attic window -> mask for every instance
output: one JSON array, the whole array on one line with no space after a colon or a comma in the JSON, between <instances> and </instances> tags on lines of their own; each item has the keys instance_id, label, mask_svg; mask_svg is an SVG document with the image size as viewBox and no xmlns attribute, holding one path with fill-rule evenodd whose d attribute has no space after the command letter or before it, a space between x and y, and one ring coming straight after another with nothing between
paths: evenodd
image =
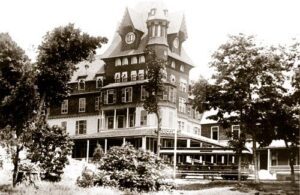
<instances>
[{"instance_id":1,"label":"attic window","mask_svg":"<svg viewBox=\"0 0 300 195\"><path fill-rule=\"evenodd\" d=\"M131 57L131 64L137 64L137 58L138 57L135 56Z\"/></svg>"},{"instance_id":2,"label":"attic window","mask_svg":"<svg viewBox=\"0 0 300 195\"><path fill-rule=\"evenodd\" d=\"M171 67L174 68L175 68L175 61L172 61L171 63Z\"/></svg>"},{"instance_id":3,"label":"attic window","mask_svg":"<svg viewBox=\"0 0 300 195\"><path fill-rule=\"evenodd\" d=\"M128 57L127 59L126 57L122 59L122 65L128 65Z\"/></svg>"},{"instance_id":4,"label":"attic window","mask_svg":"<svg viewBox=\"0 0 300 195\"><path fill-rule=\"evenodd\" d=\"M78 82L78 90L85 90L85 80L84 79L80 79Z\"/></svg>"},{"instance_id":5,"label":"attic window","mask_svg":"<svg viewBox=\"0 0 300 195\"><path fill-rule=\"evenodd\" d=\"M121 64L121 59L117 58L115 61L115 66L120 66Z\"/></svg>"},{"instance_id":6,"label":"attic window","mask_svg":"<svg viewBox=\"0 0 300 195\"><path fill-rule=\"evenodd\" d=\"M143 55L139 57L139 63L145 63L145 57Z\"/></svg>"},{"instance_id":7,"label":"attic window","mask_svg":"<svg viewBox=\"0 0 300 195\"><path fill-rule=\"evenodd\" d=\"M180 71L183 72L184 72L184 65L181 65L180 67Z\"/></svg>"},{"instance_id":8,"label":"attic window","mask_svg":"<svg viewBox=\"0 0 300 195\"><path fill-rule=\"evenodd\" d=\"M164 9L166 10L162 10L164 11L164 15L167 16L168 16L168 10Z\"/></svg>"},{"instance_id":9,"label":"attic window","mask_svg":"<svg viewBox=\"0 0 300 195\"><path fill-rule=\"evenodd\" d=\"M150 15L153 16L154 16L156 12L156 9L154 7L152 10L151 8Z\"/></svg>"},{"instance_id":10,"label":"attic window","mask_svg":"<svg viewBox=\"0 0 300 195\"><path fill-rule=\"evenodd\" d=\"M96 88L101 88L103 85L103 77L97 77L96 82Z\"/></svg>"}]
</instances>

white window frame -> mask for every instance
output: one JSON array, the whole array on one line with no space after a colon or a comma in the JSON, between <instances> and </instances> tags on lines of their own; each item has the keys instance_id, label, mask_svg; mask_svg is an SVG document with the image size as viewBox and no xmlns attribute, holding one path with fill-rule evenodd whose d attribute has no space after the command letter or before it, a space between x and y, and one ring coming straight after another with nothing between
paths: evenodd
<instances>
[{"instance_id":1,"label":"white window frame","mask_svg":"<svg viewBox=\"0 0 300 195\"><path fill-rule=\"evenodd\" d=\"M103 77L101 76L102 77L97 77L96 80L96 87L97 89L102 87L103 85ZM101 86L99 86L99 82L101 79Z\"/></svg>"},{"instance_id":2,"label":"white window frame","mask_svg":"<svg viewBox=\"0 0 300 195\"><path fill-rule=\"evenodd\" d=\"M116 58L115 61L115 66L121 66L122 64L122 62L120 58Z\"/></svg>"},{"instance_id":3,"label":"white window frame","mask_svg":"<svg viewBox=\"0 0 300 195\"><path fill-rule=\"evenodd\" d=\"M85 90L85 79L79 79L78 82L78 90L82 91ZM82 89L81 84L83 84L83 88Z\"/></svg>"},{"instance_id":4,"label":"white window frame","mask_svg":"<svg viewBox=\"0 0 300 195\"><path fill-rule=\"evenodd\" d=\"M131 64L137 64L138 62L138 58L136 56L132 56L131 59Z\"/></svg>"},{"instance_id":5,"label":"white window frame","mask_svg":"<svg viewBox=\"0 0 300 195\"><path fill-rule=\"evenodd\" d=\"M143 55L139 56L139 63L145 63L145 57L146 56Z\"/></svg>"},{"instance_id":6,"label":"white window frame","mask_svg":"<svg viewBox=\"0 0 300 195\"><path fill-rule=\"evenodd\" d=\"M86 134L87 126L87 120L78 120L77 122L76 120L76 125L75 132L76 130L75 134L78 135L82 134ZM84 130L80 133L79 129L80 131L80 125L82 125L83 129ZM80 124L81 123L83 124Z\"/></svg>"},{"instance_id":7,"label":"white window frame","mask_svg":"<svg viewBox=\"0 0 300 195\"><path fill-rule=\"evenodd\" d=\"M133 91L132 89L134 88L130 87L125 87L127 88L122 88L122 101L123 103L132 102Z\"/></svg>"},{"instance_id":8,"label":"white window frame","mask_svg":"<svg viewBox=\"0 0 300 195\"><path fill-rule=\"evenodd\" d=\"M179 97L179 112L185 113L186 111L186 105L185 102L186 104L186 99L182 97Z\"/></svg>"},{"instance_id":9,"label":"white window frame","mask_svg":"<svg viewBox=\"0 0 300 195\"><path fill-rule=\"evenodd\" d=\"M136 81L137 79L137 71L133 70L132 72L131 70L131 81Z\"/></svg>"},{"instance_id":10,"label":"white window frame","mask_svg":"<svg viewBox=\"0 0 300 195\"><path fill-rule=\"evenodd\" d=\"M217 132L217 142L219 139L219 126L211 126L211 139L216 140L214 139L213 138L213 131L218 131ZM214 128L218 128L215 130L214 129Z\"/></svg>"},{"instance_id":11,"label":"white window frame","mask_svg":"<svg viewBox=\"0 0 300 195\"><path fill-rule=\"evenodd\" d=\"M108 89L104 94L104 104L112 104L116 103L116 94L115 89ZM109 102L109 95L112 94L113 96L113 102Z\"/></svg>"},{"instance_id":12,"label":"white window frame","mask_svg":"<svg viewBox=\"0 0 300 195\"><path fill-rule=\"evenodd\" d=\"M148 115L147 111L143 110L141 110L140 117L140 126L147 126L148 122L147 119L148 121ZM142 117L142 113L146 113L146 118L145 121ZM142 122L145 122L145 124L142 124Z\"/></svg>"},{"instance_id":13,"label":"white window frame","mask_svg":"<svg viewBox=\"0 0 300 195\"><path fill-rule=\"evenodd\" d=\"M86 98L79 98L78 112L85 112L86 110Z\"/></svg>"},{"instance_id":14,"label":"white window frame","mask_svg":"<svg viewBox=\"0 0 300 195\"><path fill-rule=\"evenodd\" d=\"M232 135L232 139L234 139L234 135L233 130L234 132L234 127L238 127L238 139L240 136L240 131L241 133L240 129L240 125L232 125L231 128ZM237 130L236 128L235 130Z\"/></svg>"},{"instance_id":15,"label":"white window frame","mask_svg":"<svg viewBox=\"0 0 300 195\"><path fill-rule=\"evenodd\" d=\"M180 65L180 71L183 72L184 72L185 68L184 69L184 65Z\"/></svg>"},{"instance_id":16,"label":"white window frame","mask_svg":"<svg viewBox=\"0 0 300 195\"><path fill-rule=\"evenodd\" d=\"M122 65L128 65L128 59L129 58L126 57L122 58Z\"/></svg>"},{"instance_id":17,"label":"white window frame","mask_svg":"<svg viewBox=\"0 0 300 195\"><path fill-rule=\"evenodd\" d=\"M145 74L143 69L140 69L138 72L138 80L144 80L145 78Z\"/></svg>"},{"instance_id":18,"label":"white window frame","mask_svg":"<svg viewBox=\"0 0 300 195\"><path fill-rule=\"evenodd\" d=\"M121 81L120 78L120 72L116 72L114 77L115 81L115 83L119 83Z\"/></svg>"},{"instance_id":19,"label":"white window frame","mask_svg":"<svg viewBox=\"0 0 300 195\"><path fill-rule=\"evenodd\" d=\"M127 82L128 80L127 72L122 72L122 82Z\"/></svg>"},{"instance_id":20,"label":"white window frame","mask_svg":"<svg viewBox=\"0 0 300 195\"><path fill-rule=\"evenodd\" d=\"M62 104L61 105L61 114L68 114L68 100L63 100Z\"/></svg>"}]
</instances>

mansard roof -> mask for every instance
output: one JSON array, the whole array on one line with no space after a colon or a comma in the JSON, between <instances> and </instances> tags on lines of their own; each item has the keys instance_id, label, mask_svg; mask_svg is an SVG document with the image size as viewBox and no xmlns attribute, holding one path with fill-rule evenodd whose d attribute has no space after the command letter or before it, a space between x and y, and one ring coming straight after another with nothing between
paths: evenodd
<instances>
[{"instance_id":1,"label":"mansard roof","mask_svg":"<svg viewBox=\"0 0 300 195\"><path fill-rule=\"evenodd\" d=\"M93 61L91 62L87 61L83 61L77 64L76 66L77 70L75 71L74 72L70 82L76 82L79 80L77 79L83 78L87 81L90 80L94 80L97 75L99 75L104 74L105 70L104 69L104 61L100 59L103 57L101 55L97 55Z\"/></svg>"}]
</instances>

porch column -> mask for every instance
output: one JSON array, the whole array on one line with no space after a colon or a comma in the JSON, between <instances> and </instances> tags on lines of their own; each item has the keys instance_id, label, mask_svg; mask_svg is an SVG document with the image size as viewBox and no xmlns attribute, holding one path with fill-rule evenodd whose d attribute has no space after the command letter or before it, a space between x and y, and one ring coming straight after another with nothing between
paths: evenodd
<instances>
[{"instance_id":1,"label":"porch column","mask_svg":"<svg viewBox=\"0 0 300 195\"><path fill-rule=\"evenodd\" d=\"M271 163L271 152L270 147L268 150L267 148L267 153L268 157L267 162L267 170L270 171Z\"/></svg>"},{"instance_id":2,"label":"porch column","mask_svg":"<svg viewBox=\"0 0 300 195\"><path fill-rule=\"evenodd\" d=\"M142 149L145 150L146 150L146 136L143 136L142 139Z\"/></svg>"},{"instance_id":3,"label":"porch column","mask_svg":"<svg viewBox=\"0 0 300 195\"><path fill-rule=\"evenodd\" d=\"M126 139L127 138L123 137L123 145L122 143L123 147L126 143Z\"/></svg>"},{"instance_id":4,"label":"porch column","mask_svg":"<svg viewBox=\"0 0 300 195\"><path fill-rule=\"evenodd\" d=\"M187 148L190 148L191 142L191 140L189 139L187 139Z\"/></svg>"},{"instance_id":5,"label":"porch column","mask_svg":"<svg viewBox=\"0 0 300 195\"><path fill-rule=\"evenodd\" d=\"M136 127L140 126L140 122L141 112L141 108L140 107L136 107L135 118L135 127Z\"/></svg>"},{"instance_id":6,"label":"porch column","mask_svg":"<svg viewBox=\"0 0 300 195\"><path fill-rule=\"evenodd\" d=\"M87 140L87 144L86 157L86 162L88 162L89 158L89 140Z\"/></svg>"},{"instance_id":7,"label":"porch column","mask_svg":"<svg viewBox=\"0 0 300 195\"><path fill-rule=\"evenodd\" d=\"M114 109L114 116L113 129L116 129L116 109Z\"/></svg>"},{"instance_id":8,"label":"porch column","mask_svg":"<svg viewBox=\"0 0 300 195\"><path fill-rule=\"evenodd\" d=\"M104 152L106 155L107 151L107 139L103 140L105 141L104 144Z\"/></svg>"},{"instance_id":9,"label":"porch column","mask_svg":"<svg viewBox=\"0 0 300 195\"><path fill-rule=\"evenodd\" d=\"M129 108L127 107L126 121L126 128L129 128Z\"/></svg>"}]
</instances>

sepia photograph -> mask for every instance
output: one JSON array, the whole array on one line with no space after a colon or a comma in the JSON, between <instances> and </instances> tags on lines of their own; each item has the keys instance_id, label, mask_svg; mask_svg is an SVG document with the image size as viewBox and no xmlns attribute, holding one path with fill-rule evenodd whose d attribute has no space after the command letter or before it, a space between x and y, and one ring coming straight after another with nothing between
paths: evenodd
<instances>
[{"instance_id":1,"label":"sepia photograph","mask_svg":"<svg viewBox=\"0 0 300 195\"><path fill-rule=\"evenodd\" d=\"M156 195L300 195L300 1L293 0L95 0L0 0L0 195L34 195L85 195L151 194Z\"/></svg>"}]
</instances>

